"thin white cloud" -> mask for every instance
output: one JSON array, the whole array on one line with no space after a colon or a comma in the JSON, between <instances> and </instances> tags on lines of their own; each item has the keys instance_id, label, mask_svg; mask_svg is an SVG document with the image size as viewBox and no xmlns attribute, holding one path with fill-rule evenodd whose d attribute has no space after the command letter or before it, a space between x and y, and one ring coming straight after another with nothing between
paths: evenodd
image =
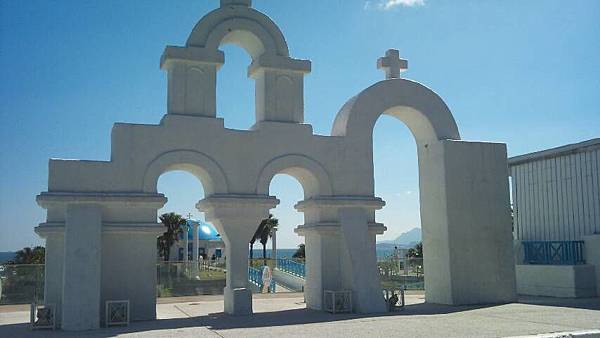
<instances>
[{"instance_id":1,"label":"thin white cloud","mask_svg":"<svg viewBox=\"0 0 600 338\"><path fill-rule=\"evenodd\" d=\"M402 197L408 195L412 195L413 191L409 190L405 190L407 191L394 193L394 196L398 197Z\"/></svg>"},{"instance_id":2,"label":"thin white cloud","mask_svg":"<svg viewBox=\"0 0 600 338\"><path fill-rule=\"evenodd\" d=\"M425 0L374 0L372 1L366 1L364 5L364 10L375 9L387 11L397 7L416 7L425 5Z\"/></svg>"}]
</instances>

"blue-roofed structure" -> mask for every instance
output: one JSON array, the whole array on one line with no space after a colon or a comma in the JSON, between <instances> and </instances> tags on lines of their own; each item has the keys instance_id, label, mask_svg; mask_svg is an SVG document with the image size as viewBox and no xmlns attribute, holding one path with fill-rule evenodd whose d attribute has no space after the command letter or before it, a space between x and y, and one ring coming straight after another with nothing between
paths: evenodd
<instances>
[{"instance_id":1,"label":"blue-roofed structure","mask_svg":"<svg viewBox=\"0 0 600 338\"><path fill-rule=\"evenodd\" d=\"M221 240L221 236L214 227L213 225L197 220L192 220L187 220L187 230L188 240L191 241L193 240L193 234L194 224L198 225L198 236L199 240ZM180 233L180 240L184 240L184 233ZM184 229L186 226L182 226Z\"/></svg>"},{"instance_id":2,"label":"blue-roofed structure","mask_svg":"<svg viewBox=\"0 0 600 338\"><path fill-rule=\"evenodd\" d=\"M186 225L182 225L182 232L180 233L178 241L171 246L170 260L175 261L185 261L186 245L187 244L187 257L190 262L198 259L194 259L194 245L197 245L198 249L198 256L204 259L215 259L224 257L225 245L221 237L221 236L213 225L200 220L196 220L188 219ZM198 234L198 242L194 244L194 232L195 228ZM187 241L186 240L186 233L187 235Z\"/></svg>"}]
</instances>

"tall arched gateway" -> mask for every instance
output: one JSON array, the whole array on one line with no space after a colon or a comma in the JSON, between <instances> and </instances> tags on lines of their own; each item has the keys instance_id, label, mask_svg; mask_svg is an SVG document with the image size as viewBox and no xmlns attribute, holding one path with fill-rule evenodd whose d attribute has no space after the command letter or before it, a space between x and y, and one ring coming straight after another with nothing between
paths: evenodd
<instances>
[{"instance_id":1,"label":"tall arched gateway","mask_svg":"<svg viewBox=\"0 0 600 338\"><path fill-rule=\"evenodd\" d=\"M399 71L405 63L394 50L379 61L388 78L364 90L345 104L335 120L331 137L313 135L311 126L303 123L303 76L311 70L310 61L291 58L282 32L267 16L251 8L250 0L221 0L221 6L201 19L192 32L185 47L166 47L160 65L168 74L168 110L159 125L117 124L113 125L111 161L50 160L48 190L37 197L38 204L47 210L47 221L35 229L45 239L47 248L45 302L55 304L62 328L75 330L96 328L103 321L101 307L109 299L130 299L132 320L155 319L156 238L162 231L156 215L167 199L156 191L156 181L163 172L176 169L189 171L201 180L207 197L196 205L221 232L227 247L227 285L225 289L225 312L237 315L252 314L251 292L247 289L247 243L259 223L279 201L268 195L268 184L276 173L287 173L297 178L304 188L306 198L295 207L305 215L305 223L295 229L306 241L306 299L308 308L321 309L323 289L352 289L355 312L367 313L385 311L376 267L375 236L385 231L385 225L375 222L375 211L386 204L374 195L372 151L372 130L380 114L389 114L405 122L416 138L419 157L421 212L426 263L426 301L447 304L506 302L515 298L507 176L506 148L503 144L461 141L457 126L448 108L436 94L420 84L399 78ZM248 131L224 129L223 120L216 117L216 73L225 60L218 46L231 42L244 48L253 58L247 74L256 80L256 124Z\"/></svg>"}]
</instances>

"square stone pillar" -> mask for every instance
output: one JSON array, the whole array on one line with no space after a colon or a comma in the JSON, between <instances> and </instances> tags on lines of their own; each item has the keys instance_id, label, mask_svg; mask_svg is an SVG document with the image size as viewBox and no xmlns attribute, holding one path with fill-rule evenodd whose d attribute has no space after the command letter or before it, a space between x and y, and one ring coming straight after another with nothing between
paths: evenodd
<instances>
[{"instance_id":1,"label":"square stone pillar","mask_svg":"<svg viewBox=\"0 0 600 338\"><path fill-rule=\"evenodd\" d=\"M161 69L167 70L168 82L168 95L167 100L168 114L210 117L216 117L216 73L224 62L224 54L219 51L213 51L195 47L178 47L168 46L163 53L161 60Z\"/></svg>"},{"instance_id":2,"label":"square stone pillar","mask_svg":"<svg viewBox=\"0 0 600 338\"><path fill-rule=\"evenodd\" d=\"M205 212L206 220L212 223L217 229L225 242L226 250L226 286L224 290L224 309L226 313L233 315L252 315L252 293L248 286L248 274L249 242L262 220L268 217L270 209L274 208L279 202L276 198L267 196L253 195L221 195L209 197L199 202L196 206L199 210Z\"/></svg>"},{"instance_id":3,"label":"square stone pillar","mask_svg":"<svg viewBox=\"0 0 600 338\"><path fill-rule=\"evenodd\" d=\"M90 330L99 328L100 322L101 255L102 211L100 205L85 204L73 204L66 207L64 246L64 268L62 298L62 330Z\"/></svg>"},{"instance_id":4,"label":"square stone pillar","mask_svg":"<svg viewBox=\"0 0 600 338\"><path fill-rule=\"evenodd\" d=\"M103 225L102 246L102 268L101 317L103 324L106 319L104 310L105 302L109 300L130 300L130 321L152 320L156 319L157 256L156 242L157 237L164 233L164 226L155 222L151 223L134 222L116 225Z\"/></svg>"},{"instance_id":5,"label":"square stone pillar","mask_svg":"<svg viewBox=\"0 0 600 338\"><path fill-rule=\"evenodd\" d=\"M302 225L295 229L296 234L305 237L305 274L304 294L307 308L315 310L323 310L323 290L337 290L341 288L342 284L341 272L342 274L341 261L339 256L341 241L338 225L322 223L320 224Z\"/></svg>"},{"instance_id":6,"label":"square stone pillar","mask_svg":"<svg viewBox=\"0 0 600 338\"><path fill-rule=\"evenodd\" d=\"M352 269L350 277L351 286L353 293L353 311L359 313L369 313L386 312L387 308L382 296L382 291L377 264L375 241L376 233L369 230L367 210L359 207L346 207L339 210L342 238L343 236L346 251L350 261L349 267ZM381 233L383 233L383 226L381 226Z\"/></svg>"},{"instance_id":7,"label":"square stone pillar","mask_svg":"<svg viewBox=\"0 0 600 338\"><path fill-rule=\"evenodd\" d=\"M310 72L311 65L309 60L300 60L274 55L263 54L253 62L249 68L248 73L256 82L255 94L256 116L256 124L265 121L277 122L300 123L304 123L304 102L303 81L304 75Z\"/></svg>"},{"instance_id":8,"label":"square stone pillar","mask_svg":"<svg viewBox=\"0 0 600 338\"><path fill-rule=\"evenodd\" d=\"M385 229L382 225L374 223L374 210L381 208L385 203L380 199L361 196L353 197L344 196L340 197L314 197L300 202L294 207L299 211L304 212L305 218L305 224L295 229L296 233L305 237L306 253L306 277L304 290L307 307L316 310L322 310L323 290L334 290L349 289L353 291L354 312L380 312L385 310L382 298L376 263L375 238L376 233L382 233Z\"/></svg>"},{"instance_id":9,"label":"square stone pillar","mask_svg":"<svg viewBox=\"0 0 600 338\"><path fill-rule=\"evenodd\" d=\"M162 194L86 193L43 192L36 199L39 205L48 210L47 222L36 227L35 232L45 238L47 247L46 255L45 304L57 305L57 317L65 330L88 330L96 328L103 322L105 300L130 300L130 320L151 320L156 318L156 265L157 261L156 238L164 232L164 227L156 222L156 211L166 204L166 199Z\"/></svg>"},{"instance_id":10,"label":"square stone pillar","mask_svg":"<svg viewBox=\"0 0 600 338\"><path fill-rule=\"evenodd\" d=\"M64 227L46 223L35 228L35 232L41 237L45 239L45 271L44 276L45 280L44 289L44 305L54 305L56 313L56 322L60 324L61 316L61 312L63 280L64 246Z\"/></svg>"},{"instance_id":11,"label":"square stone pillar","mask_svg":"<svg viewBox=\"0 0 600 338\"><path fill-rule=\"evenodd\" d=\"M506 148L504 144L444 140L418 145L420 190L420 204L423 240L426 302L455 305L511 302L516 300L515 263L511 226Z\"/></svg>"}]
</instances>

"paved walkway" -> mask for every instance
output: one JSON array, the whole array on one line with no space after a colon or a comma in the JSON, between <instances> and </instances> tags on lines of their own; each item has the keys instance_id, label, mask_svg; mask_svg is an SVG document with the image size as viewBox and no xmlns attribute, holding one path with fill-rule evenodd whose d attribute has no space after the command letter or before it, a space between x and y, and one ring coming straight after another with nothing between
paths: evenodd
<instances>
[{"instance_id":1,"label":"paved walkway","mask_svg":"<svg viewBox=\"0 0 600 338\"><path fill-rule=\"evenodd\" d=\"M104 329L83 333L55 331L30 331L25 323L28 319L28 313L13 307L11 312L0 311L0 337L151 337L345 337L500 337L530 335L558 332L579 332L593 329L600 337L600 298L572 300L563 300L544 298L522 298L519 303L491 306L464 306L456 307L425 304L422 295L407 295L407 308L400 312L382 315L330 314L306 309L301 295L292 293L284 296L256 296L254 302L255 315L248 317L232 317L223 314L222 297L217 296L164 299L157 305L158 321L136 322L127 327Z\"/></svg>"}]
</instances>

